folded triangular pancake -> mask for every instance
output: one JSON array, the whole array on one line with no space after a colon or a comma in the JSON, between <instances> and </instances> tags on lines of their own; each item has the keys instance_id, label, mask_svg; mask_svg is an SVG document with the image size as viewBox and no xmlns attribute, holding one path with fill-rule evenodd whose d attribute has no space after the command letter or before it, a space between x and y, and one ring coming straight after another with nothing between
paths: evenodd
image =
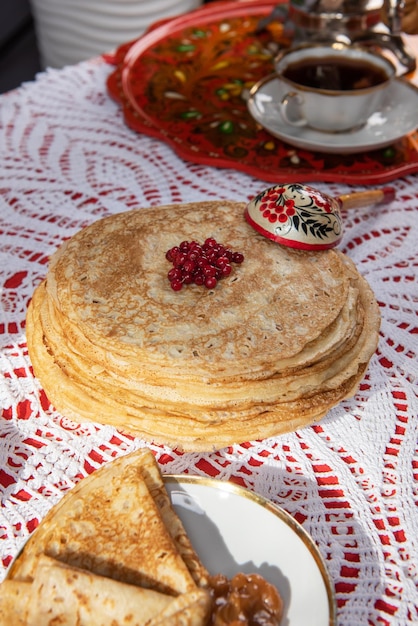
<instances>
[{"instance_id":1,"label":"folded triangular pancake","mask_svg":"<svg viewBox=\"0 0 418 626\"><path fill-rule=\"evenodd\" d=\"M27 626L53 625L72 626L144 626L149 620L158 615L175 600L172 596L162 594L152 590L126 584L60 563L42 555L38 560L28 604Z\"/></svg>"},{"instance_id":2,"label":"folded triangular pancake","mask_svg":"<svg viewBox=\"0 0 418 626\"><path fill-rule=\"evenodd\" d=\"M29 540L22 554L17 558L10 571L10 578L31 581L34 577L34 557L44 554L73 566L128 583L150 588L174 595L183 593L196 587L191 574L177 550L142 475L144 452L140 451L116 459L81 481L49 512L40 526Z\"/></svg>"},{"instance_id":3,"label":"folded triangular pancake","mask_svg":"<svg viewBox=\"0 0 418 626\"><path fill-rule=\"evenodd\" d=\"M7 580L1 585L0 606L0 626L72 626L123 626L180 625L201 626L207 622L211 607L211 600L208 590L198 589L176 597L95 575L88 571L75 568L45 556L41 555L34 564L34 578L33 582L11 581Z\"/></svg>"},{"instance_id":4,"label":"folded triangular pancake","mask_svg":"<svg viewBox=\"0 0 418 626\"><path fill-rule=\"evenodd\" d=\"M209 573L203 565L194 549L183 525L180 519L174 510L169 496L165 487L163 479L157 463L153 454L147 447L142 450L142 458L141 471L150 492L160 511L161 516L175 544L177 549L187 566L193 578L198 586L202 587L208 585Z\"/></svg>"}]
</instances>

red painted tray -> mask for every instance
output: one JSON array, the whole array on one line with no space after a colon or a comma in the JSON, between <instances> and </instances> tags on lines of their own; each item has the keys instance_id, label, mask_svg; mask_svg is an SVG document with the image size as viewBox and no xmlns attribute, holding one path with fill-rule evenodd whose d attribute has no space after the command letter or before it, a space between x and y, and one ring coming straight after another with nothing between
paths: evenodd
<instances>
[{"instance_id":1,"label":"red painted tray","mask_svg":"<svg viewBox=\"0 0 418 626\"><path fill-rule=\"evenodd\" d=\"M293 147L272 136L255 122L248 112L245 97L253 84L273 71L273 59L278 47L289 45L282 25L276 23L260 34L256 34L256 26L260 18L268 15L278 0L267 2L216 2L174 19L158 23L138 40L124 44L116 52L113 58L115 69L109 77L107 85L109 93L122 107L126 123L134 130L164 140L181 157L192 162L239 170L270 182L334 181L361 184L373 184L387 182L401 176L418 171L418 135L417 131L382 149L350 155L326 154Z\"/></svg>"}]
</instances>

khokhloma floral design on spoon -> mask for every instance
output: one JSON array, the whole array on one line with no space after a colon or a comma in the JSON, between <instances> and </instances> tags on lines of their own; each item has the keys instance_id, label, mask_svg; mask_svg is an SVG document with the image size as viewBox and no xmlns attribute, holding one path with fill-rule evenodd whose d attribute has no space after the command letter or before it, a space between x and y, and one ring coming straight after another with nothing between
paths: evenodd
<instances>
[{"instance_id":1,"label":"khokhloma floral design on spoon","mask_svg":"<svg viewBox=\"0 0 418 626\"><path fill-rule=\"evenodd\" d=\"M258 232L278 243L291 247L309 250L321 250L331 248L337 245L342 237L342 220L340 211L341 203L338 198L333 198L309 186L296 183L290 184L278 184L263 191L250 201L246 208L245 216L250 225L254 227Z\"/></svg>"}]
</instances>

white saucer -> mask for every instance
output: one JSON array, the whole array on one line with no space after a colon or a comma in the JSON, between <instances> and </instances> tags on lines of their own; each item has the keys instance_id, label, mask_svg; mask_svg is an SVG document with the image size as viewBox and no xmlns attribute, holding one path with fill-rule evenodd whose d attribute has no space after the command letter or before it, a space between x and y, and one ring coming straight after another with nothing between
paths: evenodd
<instances>
[{"instance_id":1,"label":"white saucer","mask_svg":"<svg viewBox=\"0 0 418 626\"><path fill-rule=\"evenodd\" d=\"M285 123L280 114L278 105L284 94L285 87L273 74L257 82L251 90L248 102L248 109L253 118L272 135L296 147L321 152L346 154L377 149L388 146L416 129L418 125L418 88L403 79L397 78L388 89L384 106L370 117L364 127L349 132L335 133L328 133L304 127L296 127Z\"/></svg>"}]
</instances>

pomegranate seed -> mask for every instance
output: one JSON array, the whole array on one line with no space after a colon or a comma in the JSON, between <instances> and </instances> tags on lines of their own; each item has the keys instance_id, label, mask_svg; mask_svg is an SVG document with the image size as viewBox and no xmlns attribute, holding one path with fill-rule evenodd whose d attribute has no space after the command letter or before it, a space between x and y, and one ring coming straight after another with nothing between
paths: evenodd
<instances>
[{"instance_id":1,"label":"pomegranate seed","mask_svg":"<svg viewBox=\"0 0 418 626\"><path fill-rule=\"evenodd\" d=\"M180 280L175 279L171 281L171 288L175 291L179 291L182 289L183 285L182 281Z\"/></svg>"},{"instance_id":2,"label":"pomegranate seed","mask_svg":"<svg viewBox=\"0 0 418 626\"><path fill-rule=\"evenodd\" d=\"M189 259L188 260L186 259L183 265L184 272L191 273L195 270L196 266L196 263L193 261Z\"/></svg>"},{"instance_id":3,"label":"pomegranate seed","mask_svg":"<svg viewBox=\"0 0 418 626\"><path fill-rule=\"evenodd\" d=\"M207 266L203 268L203 273L205 277L214 276L215 276L216 272L216 268L215 267L211 265L207 265Z\"/></svg>"},{"instance_id":4,"label":"pomegranate seed","mask_svg":"<svg viewBox=\"0 0 418 626\"><path fill-rule=\"evenodd\" d=\"M200 255L202 251L202 246L198 243L194 241L192 241L189 248L190 252L194 252Z\"/></svg>"},{"instance_id":5,"label":"pomegranate seed","mask_svg":"<svg viewBox=\"0 0 418 626\"><path fill-rule=\"evenodd\" d=\"M206 256L207 260L211 263L215 262L217 260L218 256L216 252L216 251L212 248L207 250Z\"/></svg>"},{"instance_id":6,"label":"pomegranate seed","mask_svg":"<svg viewBox=\"0 0 418 626\"><path fill-rule=\"evenodd\" d=\"M234 252L232 256L232 260L234 263L241 264L244 260L244 256L243 254L238 252Z\"/></svg>"},{"instance_id":7,"label":"pomegranate seed","mask_svg":"<svg viewBox=\"0 0 418 626\"><path fill-rule=\"evenodd\" d=\"M182 279L184 284L190 284L194 282L194 278L192 273L190 272L185 272L183 275Z\"/></svg>"},{"instance_id":8,"label":"pomegranate seed","mask_svg":"<svg viewBox=\"0 0 418 626\"><path fill-rule=\"evenodd\" d=\"M175 256L178 252L179 251L178 247L174 247L167 251L166 256L167 260L172 261Z\"/></svg>"},{"instance_id":9,"label":"pomegranate seed","mask_svg":"<svg viewBox=\"0 0 418 626\"><path fill-rule=\"evenodd\" d=\"M183 241L166 252L166 259L171 262L173 266L167 275L173 290L180 291L184 284L204 285L209 289L213 289L219 280L229 275L232 271L232 263L243 263L244 255L238 252L234 252L216 241L213 237L208 237L202 245L195 241Z\"/></svg>"},{"instance_id":10,"label":"pomegranate seed","mask_svg":"<svg viewBox=\"0 0 418 626\"><path fill-rule=\"evenodd\" d=\"M205 278L203 274L201 273L197 273L194 277L194 283L199 286L204 284L205 282Z\"/></svg>"},{"instance_id":11,"label":"pomegranate seed","mask_svg":"<svg viewBox=\"0 0 418 626\"><path fill-rule=\"evenodd\" d=\"M182 273L180 269L179 268L175 268L173 267L168 273L168 279L171 281L175 279L181 279L182 275Z\"/></svg>"},{"instance_id":12,"label":"pomegranate seed","mask_svg":"<svg viewBox=\"0 0 418 626\"><path fill-rule=\"evenodd\" d=\"M222 267L223 265L230 264L230 260L225 256L219 256L217 260L217 267Z\"/></svg>"},{"instance_id":13,"label":"pomegranate seed","mask_svg":"<svg viewBox=\"0 0 418 626\"><path fill-rule=\"evenodd\" d=\"M215 286L216 288L217 280L214 276L208 276L205 280L205 286L209 289L213 289Z\"/></svg>"},{"instance_id":14,"label":"pomegranate seed","mask_svg":"<svg viewBox=\"0 0 418 626\"><path fill-rule=\"evenodd\" d=\"M174 265L177 267L181 267L184 263L186 260L186 255L183 253L179 253L175 256L174 261Z\"/></svg>"}]
</instances>

